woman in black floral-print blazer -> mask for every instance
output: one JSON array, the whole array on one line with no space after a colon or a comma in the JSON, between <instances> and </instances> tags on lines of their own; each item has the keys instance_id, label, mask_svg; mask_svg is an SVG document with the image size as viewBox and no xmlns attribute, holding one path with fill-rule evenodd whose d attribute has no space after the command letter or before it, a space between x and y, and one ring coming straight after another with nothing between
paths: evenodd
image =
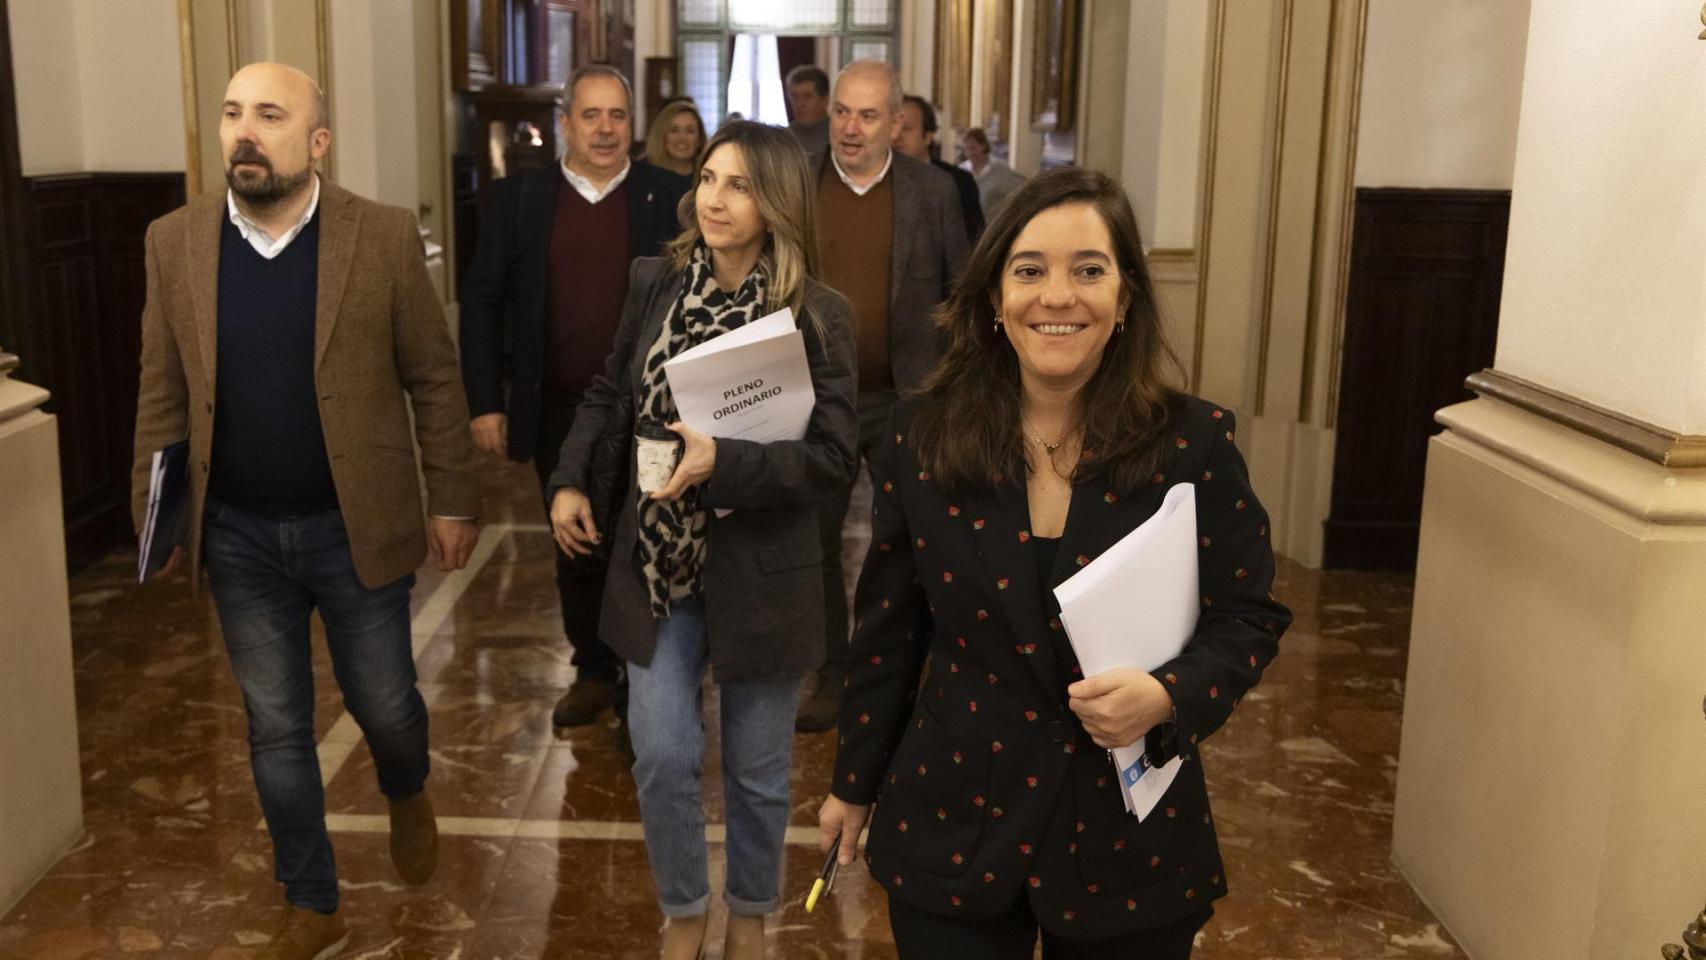
<instances>
[{"instance_id":1,"label":"woman in black floral-print blazer","mask_svg":"<svg viewBox=\"0 0 1706 960\"><path fill-rule=\"evenodd\" d=\"M1265 513L1252 492L1230 412L1166 386L1168 361L1131 207L1114 181L1090 170L1064 169L1034 178L1013 194L990 225L940 318L950 345L919 395L896 409L892 438L870 456L874 494L872 545L858 586L856 631L832 792L820 815L825 848L839 835L846 864L875 802L867 848L871 871L886 890L900 957L1029 958L1041 927L1045 957L1183 957L1226 887L1198 751L1273 658L1291 615L1269 592L1275 568ZM1051 589L1152 515L1171 485L1195 483L1202 609L1196 632L1181 655L1152 673L1119 669L1084 679L1061 626ZM1143 823L1125 812L1107 749L1145 738L1154 759L1181 754L1186 765L1155 811Z\"/></svg>"}]
</instances>

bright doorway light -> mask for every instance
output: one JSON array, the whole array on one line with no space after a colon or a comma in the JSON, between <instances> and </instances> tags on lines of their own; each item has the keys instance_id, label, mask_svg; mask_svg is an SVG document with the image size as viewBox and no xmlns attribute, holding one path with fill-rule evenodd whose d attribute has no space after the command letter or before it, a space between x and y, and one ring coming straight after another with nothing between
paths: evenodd
<instances>
[{"instance_id":1,"label":"bright doorway light","mask_svg":"<svg viewBox=\"0 0 1706 960\"><path fill-rule=\"evenodd\" d=\"M739 113L744 118L785 127L788 122L779 60L777 38L773 35L738 34L735 39L726 103L730 112ZM752 5L763 6L768 0L748 0Z\"/></svg>"}]
</instances>

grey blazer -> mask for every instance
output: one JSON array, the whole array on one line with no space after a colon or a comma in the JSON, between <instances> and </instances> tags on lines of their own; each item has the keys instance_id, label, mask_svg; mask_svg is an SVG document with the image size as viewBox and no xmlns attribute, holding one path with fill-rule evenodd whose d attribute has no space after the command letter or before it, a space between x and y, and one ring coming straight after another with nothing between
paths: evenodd
<instances>
[{"instance_id":1,"label":"grey blazer","mask_svg":"<svg viewBox=\"0 0 1706 960\"><path fill-rule=\"evenodd\" d=\"M915 390L941 354L942 344L931 317L935 308L945 300L952 285L958 280L970 252L957 188L951 176L929 164L896 152L888 175L893 181L893 230L889 324L891 374L896 388L903 392ZM809 155L811 169L819 173L830 160L826 151ZM819 230L846 229L854 225L820 223Z\"/></svg>"},{"instance_id":2,"label":"grey blazer","mask_svg":"<svg viewBox=\"0 0 1706 960\"><path fill-rule=\"evenodd\" d=\"M826 491L851 484L856 466L856 365L850 305L837 291L809 281L799 319L817 400L804 439L763 444L735 439L718 439L714 471L702 490L703 506L735 511L722 518L712 515L703 581L713 677L724 683L800 674L817 667L824 653L822 550L813 504ZM628 661L648 666L655 650L657 629L637 556L637 490L633 476L633 411L639 407L642 367L681 289L685 274L664 258L639 258L632 262L628 296L612 354L579 405L549 487L589 491L611 483L611 475L626 474L616 485L614 529L600 528L613 547L599 626L600 637ZM621 460L596 455L595 450L621 449Z\"/></svg>"}]
</instances>

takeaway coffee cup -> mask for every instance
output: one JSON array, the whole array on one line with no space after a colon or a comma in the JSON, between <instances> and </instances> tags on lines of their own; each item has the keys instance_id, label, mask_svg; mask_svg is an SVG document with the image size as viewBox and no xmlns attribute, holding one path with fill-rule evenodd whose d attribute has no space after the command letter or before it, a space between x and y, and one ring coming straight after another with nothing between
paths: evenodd
<instances>
[{"instance_id":1,"label":"takeaway coffee cup","mask_svg":"<svg viewBox=\"0 0 1706 960\"><path fill-rule=\"evenodd\" d=\"M635 434L636 454L636 481L638 490L643 493L652 493L667 487L681 456L683 442L679 436L665 428L661 422L654 420L642 420L636 426Z\"/></svg>"}]
</instances>

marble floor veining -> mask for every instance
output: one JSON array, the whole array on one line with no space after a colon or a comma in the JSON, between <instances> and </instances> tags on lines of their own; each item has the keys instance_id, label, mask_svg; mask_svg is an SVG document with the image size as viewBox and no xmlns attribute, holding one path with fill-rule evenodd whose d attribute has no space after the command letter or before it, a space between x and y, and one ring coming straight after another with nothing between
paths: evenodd
<instances>
[{"instance_id":1,"label":"marble floor veining","mask_svg":"<svg viewBox=\"0 0 1706 960\"><path fill-rule=\"evenodd\" d=\"M353 934L346 958L645 958L653 955L659 924L632 785L611 722L554 732L550 707L573 675L555 607L551 544L530 468L485 462L486 524L473 565L454 575L423 569L413 599L416 659L432 722L432 792L443 834L440 872L425 888L405 888L388 865L385 807L360 733L344 711L324 655L317 656L317 729L345 912ZM244 716L208 597L193 600L184 581L133 587L134 558L119 554L76 577L71 592L86 831L77 845L0 920L0 960L247 957L266 940L283 906L247 763ZM1410 604L1410 581L1398 576L1311 571L1283 562L1277 591L1298 617L1266 679L1202 751L1232 890L1200 937L1196 957L1217 958L1461 958L1463 954L1393 868L1389 855ZM832 769L834 734L797 736L782 910L769 921L772 956L780 958L893 958L881 892L861 869L844 872L833 897L808 916L802 904L819 864L814 817ZM714 886L720 890L722 801L713 722L705 776ZM849 527L848 554L862 550L864 527ZM713 907L713 957L723 921L719 903Z\"/></svg>"}]
</instances>

